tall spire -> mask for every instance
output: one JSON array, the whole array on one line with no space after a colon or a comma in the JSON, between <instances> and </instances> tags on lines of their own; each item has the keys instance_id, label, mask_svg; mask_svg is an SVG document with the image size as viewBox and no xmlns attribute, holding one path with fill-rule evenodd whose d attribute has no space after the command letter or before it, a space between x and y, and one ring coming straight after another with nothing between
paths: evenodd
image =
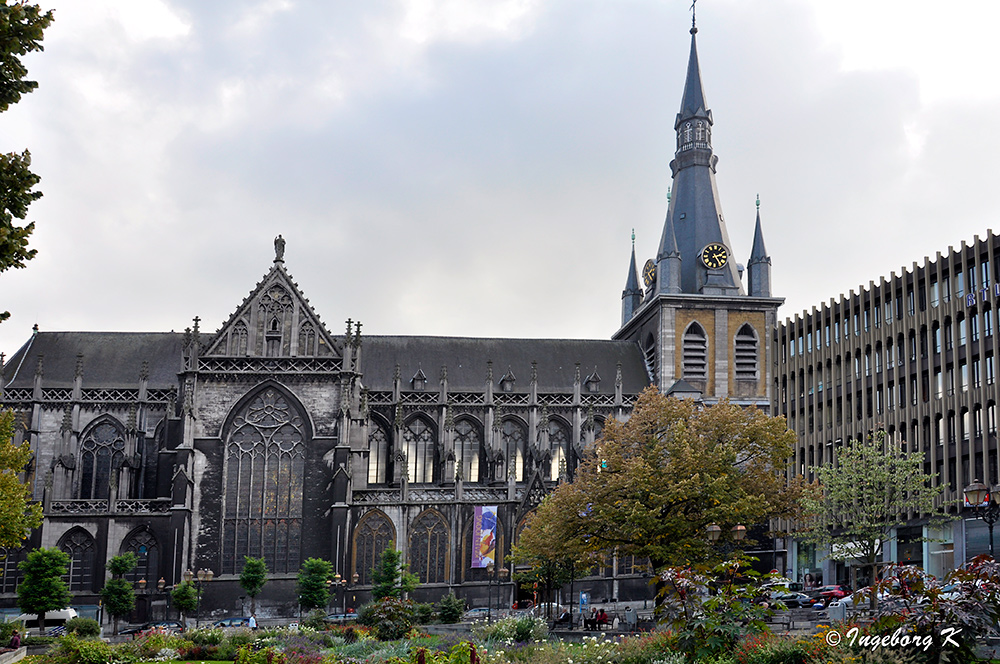
<instances>
[{"instance_id":1,"label":"tall spire","mask_svg":"<svg viewBox=\"0 0 1000 664\"><path fill-rule=\"evenodd\" d=\"M635 255L635 233L633 228L632 233L632 247L630 263L627 276L625 288L622 294L622 325L625 325L634 315L641 303L642 299L642 291L639 285L638 273Z\"/></svg>"},{"instance_id":2,"label":"tall spire","mask_svg":"<svg viewBox=\"0 0 1000 664\"><path fill-rule=\"evenodd\" d=\"M675 121L676 141L675 157L671 164L673 185L658 256L659 292L713 295L744 295L735 262L731 261L731 245L723 216L715 178L717 159L712 150L711 133L714 120L705 100L698 59L696 38L697 28L692 24L690 53L681 107ZM676 285L665 278L670 268L680 272ZM712 248L709 262L702 259L706 248Z\"/></svg>"},{"instance_id":3,"label":"tall spire","mask_svg":"<svg viewBox=\"0 0 1000 664\"><path fill-rule=\"evenodd\" d=\"M756 222L751 253L748 263L748 292L751 297L771 297L770 280L771 260L767 253L763 237L760 216L760 200L758 195L756 202L757 211L756 216Z\"/></svg>"}]
</instances>

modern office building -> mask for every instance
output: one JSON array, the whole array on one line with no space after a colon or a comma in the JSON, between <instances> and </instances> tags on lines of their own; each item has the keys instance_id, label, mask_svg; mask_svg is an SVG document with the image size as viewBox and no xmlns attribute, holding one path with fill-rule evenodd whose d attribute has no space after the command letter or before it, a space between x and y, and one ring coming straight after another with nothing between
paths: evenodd
<instances>
[{"instance_id":1,"label":"modern office building","mask_svg":"<svg viewBox=\"0 0 1000 664\"><path fill-rule=\"evenodd\" d=\"M780 323L775 333L774 412L785 415L799 439L792 472L812 478L810 467L833 463L838 449L848 439L862 439L880 428L904 450L921 452L925 458L924 470L945 487L942 500L952 502L949 512L958 515L963 489L977 478L993 487L998 481L996 360L1000 347L998 308L1000 301L1000 239L992 233L926 259L922 262ZM919 564L937 576L989 548L984 524L968 514L940 529L929 528L921 515L914 515L888 545L884 560ZM851 561L824 560L824 554L800 543L795 546L791 557L797 576L820 573L827 584L847 581Z\"/></svg>"}]
</instances>

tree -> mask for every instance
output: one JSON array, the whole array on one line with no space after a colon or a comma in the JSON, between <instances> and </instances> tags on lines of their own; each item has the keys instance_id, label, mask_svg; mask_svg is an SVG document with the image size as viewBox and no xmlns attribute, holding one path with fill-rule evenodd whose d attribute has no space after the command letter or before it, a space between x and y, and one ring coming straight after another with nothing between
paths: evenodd
<instances>
[{"instance_id":1,"label":"tree","mask_svg":"<svg viewBox=\"0 0 1000 664\"><path fill-rule=\"evenodd\" d=\"M241 572L239 580L240 585L246 593L251 599L251 615L256 615L256 597L262 590L268 579L268 575L269 571L264 558L256 558L248 556L244 556L244 566Z\"/></svg>"},{"instance_id":2,"label":"tree","mask_svg":"<svg viewBox=\"0 0 1000 664\"><path fill-rule=\"evenodd\" d=\"M32 458L32 452L27 441L16 447L12 442L16 415L11 411L0 411L0 546L17 548L33 529L38 527L42 521L42 509L39 503L28 503L32 497L32 487L21 480L20 474Z\"/></svg>"},{"instance_id":3,"label":"tree","mask_svg":"<svg viewBox=\"0 0 1000 664\"><path fill-rule=\"evenodd\" d=\"M186 620L186 616L190 613L197 610L199 600L197 590L192 582L187 581L183 581L176 585L171 593L171 599L175 608L180 612L182 623L186 629L187 625Z\"/></svg>"},{"instance_id":4,"label":"tree","mask_svg":"<svg viewBox=\"0 0 1000 664\"><path fill-rule=\"evenodd\" d=\"M512 564L526 569L516 573L514 580L523 587L536 588L540 590L546 604L547 617L551 617L552 603L552 591L584 575L602 556L587 552L581 540L557 539L557 525L540 517L538 511L529 514L517 544L513 546L509 559Z\"/></svg>"},{"instance_id":5,"label":"tree","mask_svg":"<svg viewBox=\"0 0 1000 664\"><path fill-rule=\"evenodd\" d=\"M402 554L391 545L383 551L378 566L372 570L373 587L372 596L375 601L388 597L400 598L405 593L413 591L419 584L419 579L415 574L408 572L408 565L401 562Z\"/></svg>"},{"instance_id":6,"label":"tree","mask_svg":"<svg viewBox=\"0 0 1000 664\"><path fill-rule=\"evenodd\" d=\"M113 619L113 635L117 637L119 620L132 612L135 606L135 595L133 586L123 577L136 568L137 562L136 555L131 552L110 558L107 568L113 577L104 586L101 591L105 609Z\"/></svg>"},{"instance_id":7,"label":"tree","mask_svg":"<svg viewBox=\"0 0 1000 664\"><path fill-rule=\"evenodd\" d=\"M900 446L888 440L884 430L862 441L850 440L837 452L836 464L809 468L815 473L818 483L801 497L803 512L813 522L798 535L801 539L819 544L847 559L860 559L870 571L872 581L876 579L876 566L885 544L893 538L895 529L905 524L906 513L929 515L933 521L941 522L946 518L934 503L945 487L932 485L933 475L924 474L924 454L919 452L904 452ZM870 604L874 609L875 597L873 593Z\"/></svg>"},{"instance_id":8,"label":"tree","mask_svg":"<svg viewBox=\"0 0 1000 664\"><path fill-rule=\"evenodd\" d=\"M44 31L54 19L52 10L43 13L37 5L30 5L18 0L0 0L0 112L6 111L10 105L18 102L23 94L27 94L37 87L37 82L25 80L27 70L20 59L29 52L43 50L41 43ZM0 272L13 268L23 268L26 261L34 257L36 250L28 248L28 238L34 230L34 222L23 225L15 224L14 220L25 220L29 204L42 196L41 192L31 190L41 179L30 171L30 153L26 150L22 153L0 154ZM0 322L9 317L9 312L0 312Z\"/></svg>"},{"instance_id":9,"label":"tree","mask_svg":"<svg viewBox=\"0 0 1000 664\"><path fill-rule=\"evenodd\" d=\"M522 532L518 549L545 558L568 543L577 543L584 551L601 554L613 551L649 559L655 570L719 558L718 550L711 546L705 529L713 523L729 528L739 524L750 525L789 513L795 504L797 487L788 485L778 469L783 469L796 439L783 418L771 417L754 408L744 408L725 402L708 406L661 395L652 386L641 394L627 423L608 420L601 438L578 468L573 482L562 484L541 504L527 531ZM548 532L536 537L528 531L543 526Z\"/></svg>"},{"instance_id":10,"label":"tree","mask_svg":"<svg viewBox=\"0 0 1000 664\"><path fill-rule=\"evenodd\" d=\"M23 574L23 581L17 586L18 598L18 605L24 613L37 614L40 633L44 633L44 614L49 611L56 611L66 608L72 599L63 577L67 572L69 557L65 552L54 548L41 548L28 553L25 560L20 563L19 567Z\"/></svg>"},{"instance_id":11,"label":"tree","mask_svg":"<svg viewBox=\"0 0 1000 664\"><path fill-rule=\"evenodd\" d=\"M323 608L329 603L329 592L327 580L332 580L333 574L332 564L328 561L318 558L308 558L303 564L299 572L297 580L297 587L300 606L307 610Z\"/></svg>"}]
</instances>

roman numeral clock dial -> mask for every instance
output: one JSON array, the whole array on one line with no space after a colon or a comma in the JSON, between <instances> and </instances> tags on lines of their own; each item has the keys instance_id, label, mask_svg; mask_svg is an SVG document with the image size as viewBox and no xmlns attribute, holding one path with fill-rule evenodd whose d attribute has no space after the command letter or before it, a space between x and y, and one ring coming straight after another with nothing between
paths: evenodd
<instances>
[{"instance_id":1,"label":"roman numeral clock dial","mask_svg":"<svg viewBox=\"0 0 1000 664\"><path fill-rule=\"evenodd\" d=\"M700 258L704 265L710 269L719 269L723 267L727 264L729 255L726 247L720 243L710 243L702 250Z\"/></svg>"}]
</instances>

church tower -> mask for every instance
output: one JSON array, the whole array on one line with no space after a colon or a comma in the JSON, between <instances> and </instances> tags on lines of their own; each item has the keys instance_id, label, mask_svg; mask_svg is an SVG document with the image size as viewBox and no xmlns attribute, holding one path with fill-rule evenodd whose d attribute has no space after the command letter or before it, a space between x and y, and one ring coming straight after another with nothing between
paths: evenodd
<instances>
[{"instance_id":1,"label":"church tower","mask_svg":"<svg viewBox=\"0 0 1000 664\"><path fill-rule=\"evenodd\" d=\"M633 341L641 347L650 379L661 391L685 396L698 395L708 403L728 398L735 402L769 409L770 368L777 309L784 299L770 297L770 258L766 253L760 221L759 199L753 244L748 261L747 286L742 283L744 269L735 262L715 177L718 160L712 145L713 115L706 102L699 66L696 41L697 28L692 23L690 56L680 110L675 119L676 153L670 164L673 182L657 254L646 262L641 272L645 288L636 294L631 265L623 297L622 326L613 338ZM635 264L634 245L631 261Z\"/></svg>"}]
</instances>

